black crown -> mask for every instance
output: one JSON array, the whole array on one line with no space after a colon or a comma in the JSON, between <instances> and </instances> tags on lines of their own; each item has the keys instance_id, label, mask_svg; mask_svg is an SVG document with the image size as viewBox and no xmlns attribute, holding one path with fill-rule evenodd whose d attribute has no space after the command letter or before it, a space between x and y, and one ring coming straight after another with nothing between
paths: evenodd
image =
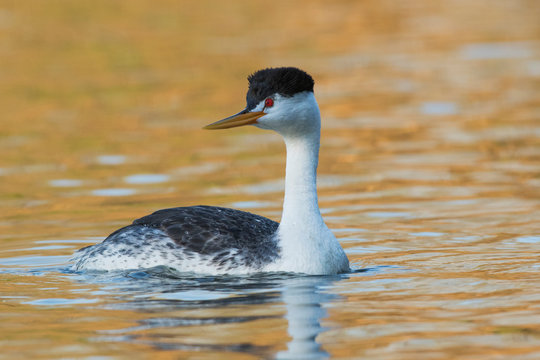
<instances>
[{"instance_id":1,"label":"black crown","mask_svg":"<svg viewBox=\"0 0 540 360\"><path fill-rule=\"evenodd\" d=\"M276 93L286 97L290 97L297 93L306 91L313 92L314 81L310 75L300 69L293 67L281 67L279 68L269 68L257 71L248 77L249 87L246 97L247 105L248 110L252 109L259 103L266 98Z\"/></svg>"}]
</instances>

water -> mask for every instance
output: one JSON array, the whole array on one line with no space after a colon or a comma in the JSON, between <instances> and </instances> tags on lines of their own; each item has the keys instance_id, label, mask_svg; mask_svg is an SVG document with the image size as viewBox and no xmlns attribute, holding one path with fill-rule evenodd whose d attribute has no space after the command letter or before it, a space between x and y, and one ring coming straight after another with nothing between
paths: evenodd
<instances>
[{"instance_id":1,"label":"water","mask_svg":"<svg viewBox=\"0 0 540 360\"><path fill-rule=\"evenodd\" d=\"M540 47L537 1L358 2L238 2L156 3L139 0L123 4L104 2L4 3L0 5L0 234L0 359L98 358L102 359L141 358L250 359L257 358L423 359L540 359L540 114L538 110ZM156 209L184 205L205 204L234 207L280 220L284 169L284 147L277 135L251 128L214 132L199 130L204 125L239 111L244 106L245 76L260 67L296 64L314 75L323 122L318 194L324 218L344 247L355 270L349 274L327 277L273 274L239 277L202 277L161 268L108 273L69 272L69 258L76 249L101 241L107 234Z\"/></svg>"}]
</instances>

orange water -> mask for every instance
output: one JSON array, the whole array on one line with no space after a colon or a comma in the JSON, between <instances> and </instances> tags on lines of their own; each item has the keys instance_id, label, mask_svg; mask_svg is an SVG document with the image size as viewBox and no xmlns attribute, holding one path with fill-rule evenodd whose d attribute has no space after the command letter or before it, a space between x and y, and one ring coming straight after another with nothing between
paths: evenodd
<instances>
[{"instance_id":1,"label":"orange water","mask_svg":"<svg viewBox=\"0 0 540 360\"><path fill-rule=\"evenodd\" d=\"M0 344L0 359L92 358L213 359L287 358L446 359L540 359L540 44L540 4L536 1L294 1L182 1L77 2L57 0L44 2L3 1L0 5ZM247 74L262 67L292 65L309 71L316 80L316 93L324 120L319 171L319 197L325 219L340 240L357 272L338 277L302 277L282 275L243 278L180 276L161 269L110 274L75 274L65 271L69 257L77 248L100 241L115 229L158 208L198 204L230 206L276 219L280 218L285 149L277 135L251 128L206 133L200 127L243 109Z\"/></svg>"}]
</instances>

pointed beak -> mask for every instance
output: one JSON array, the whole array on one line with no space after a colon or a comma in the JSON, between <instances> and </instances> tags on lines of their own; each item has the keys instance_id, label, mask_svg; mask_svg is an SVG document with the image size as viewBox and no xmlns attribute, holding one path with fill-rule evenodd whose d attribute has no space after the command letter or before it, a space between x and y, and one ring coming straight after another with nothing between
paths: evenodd
<instances>
[{"instance_id":1,"label":"pointed beak","mask_svg":"<svg viewBox=\"0 0 540 360\"><path fill-rule=\"evenodd\" d=\"M224 129L254 124L256 123L258 119L266 114L262 111L250 112L248 110L244 110L236 114L221 120L205 126L203 129L211 130Z\"/></svg>"}]
</instances>

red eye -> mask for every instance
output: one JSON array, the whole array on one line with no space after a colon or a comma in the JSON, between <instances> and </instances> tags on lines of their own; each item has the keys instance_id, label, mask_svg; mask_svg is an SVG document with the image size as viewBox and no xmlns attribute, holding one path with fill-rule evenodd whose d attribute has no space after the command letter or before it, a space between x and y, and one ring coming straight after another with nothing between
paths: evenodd
<instances>
[{"instance_id":1,"label":"red eye","mask_svg":"<svg viewBox=\"0 0 540 360\"><path fill-rule=\"evenodd\" d=\"M272 98L266 98L265 101L265 108L268 107L272 107L274 104L274 102Z\"/></svg>"}]
</instances>

